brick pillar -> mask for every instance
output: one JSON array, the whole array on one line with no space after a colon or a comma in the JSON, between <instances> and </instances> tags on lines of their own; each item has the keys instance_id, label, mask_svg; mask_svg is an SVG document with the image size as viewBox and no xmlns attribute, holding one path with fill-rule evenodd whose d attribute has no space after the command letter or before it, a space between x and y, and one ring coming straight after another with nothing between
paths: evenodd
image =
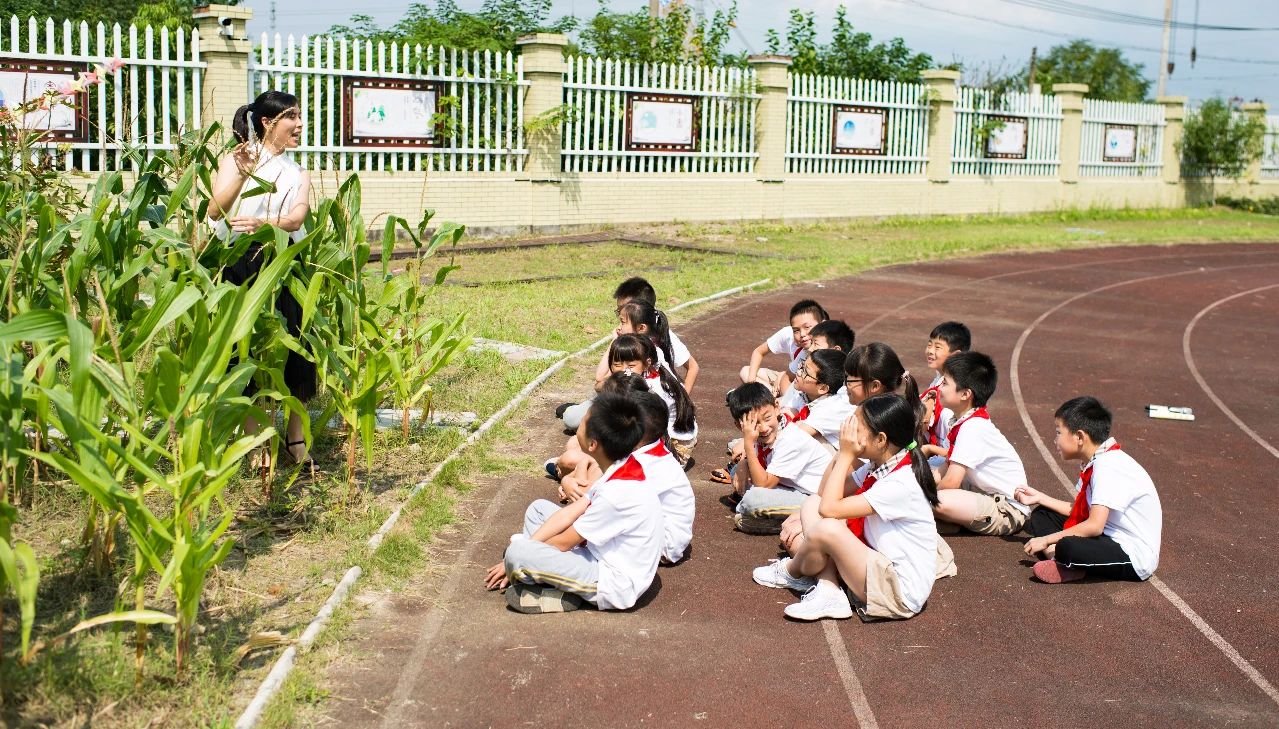
<instances>
[{"instance_id":1,"label":"brick pillar","mask_svg":"<svg viewBox=\"0 0 1279 729\"><path fill-rule=\"evenodd\" d=\"M530 83L525 94L523 123L552 111L564 104L563 87L566 65L563 54L568 41L566 36L558 34L534 34L521 37L516 42L522 58L524 78ZM561 135L559 127L533 136L525 135L529 153L524 169L534 181L558 181L561 173Z\"/></svg>"},{"instance_id":2,"label":"brick pillar","mask_svg":"<svg viewBox=\"0 0 1279 729\"><path fill-rule=\"evenodd\" d=\"M1083 108L1084 98L1090 88L1085 84L1063 83L1052 85L1052 91L1061 101L1062 120L1059 150L1059 178L1063 183L1074 184L1079 182L1079 176L1082 138Z\"/></svg>"},{"instance_id":3,"label":"brick pillar","mask_svg":"<svg viewBox=\"0 0 1279 729\"><path fill-rule=\"evenodd\" d=\"M939 183L948 183L951 176L952 151L955 122L954 106L957 96L960 72L952 70L930 69L922 72L923 81L928 88L932 106L928 133L927 164L927 177L930 182Z\"/></svg>"},{"instance_id":4,"label":"brick pillar","mask_svg":"<svg viewBox=\"0 0 1279 729\"><path fill-rule=\"evenodd\" d=\"M248 62L253 47L247 36L247 21L253 17L252 10L242 6L208 5L194 9L193 15L199 34L200 59L207 64L201 82L201 123L206 126L215 122L222 123L229 138L233 114L242 105L251 101Z\"/></svg>"},{"instance_id":5,"label":"brick pillar","mask_svg":"<svg viewBox=\"0 0 1279 729\"><path fill-rule=\"evenodd\" d=\"M756 120L757 145L756 176L763 182L782 182L786 174L787 123L790 57L777 55L755 55L748 58L748 62L756 74L760 97Z\"/></svg>"},{"instance_id":6,"label":"brick pillar","mask_svg":"<svg viewBox=\"0 0 1279 729\"><path fill-rule=\"evenodd\" d=\"M1243 181L1249 184L1257 184L1260 182L1262 173L1262 161L1264 157L1264 147L1263 154L1249 164L1244 176ZM1250 102L1245 104L1241 107L1242 113L1253 115L1260 119L1263 125L1266 123L1267 105L1263 102Z\"/></svg>"},{"instance_id":7,"label":"brick pillar","mask_svg":"<svg viewBox=\"0 0 1279 729\"><path fill-rule=\"evenodd\" d=\"M1155 101L1164 108L1165 123L1161 153L1162 167L1162 179L1169 184L1181 184L1181 159L1179 147L1183 134L1183 126L1188 98L1184 96L1163 96Z\"/></svg>"}]
</instances>

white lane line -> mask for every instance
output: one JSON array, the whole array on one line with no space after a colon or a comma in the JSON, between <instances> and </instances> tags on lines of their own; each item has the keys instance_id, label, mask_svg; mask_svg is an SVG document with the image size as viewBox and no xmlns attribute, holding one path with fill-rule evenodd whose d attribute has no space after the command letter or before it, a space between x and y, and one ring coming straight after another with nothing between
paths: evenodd
<instances>
[{"instance_id":1,"label":"white lane line","mask_svg":"<svg viewBox=\"0 0 1279 729\"><path fill-rule=\"evenodd\" d=\"M834 621L824 620L822 624L824 634L837 670L860 729L878 729L878 723L870 707L867 697L853 668L844 643Z\"/></svg>"},{"instance_id":2,"label":"white lane line","mask_svg":"<svg viewBox=\"0 0 1279 729\"><path fill-rule=\"evenodd\" d=\"M926 300L955 290L968 288L975 284L1023 275L1056 271L1093 266L1118 264L1152 260L1162 260L1167 258L1167 250L1161 254L1137 256L1127 258L1092 261L1022 270L993 275L977 279L966 280L958 284L930 291L881 314L857 330L862 333L888 317L913 307ZM1219 251L1192 253L1180 256L1178 258L1197 258L1224 255ZM1266 250L1238 252L1234 255L1254 255L1272 252ZM886 273L888 269L881 269L867 273ZM1067 250L1100 250L1084 248Z\"/></svg>"},{"instance_id":3,"label":"white lane line","mask_svg":"<svg viewBox=\"0 0 1279 729\"><path fill-rule=\"evenodd\" d=\"M1212 269L1203 268L1167 274L1147 276L1110 284L1073 296L1045 312L1027 327L1019 338L1013 351L1010 372L1010 379L1015 401L1023 421L1040 454L1072 497L1075 493L1074 484L1067 476L1038 433L1029 414L1021 391L1019 373L1020 358L1025 343L1036 327L1051 315L1080 299L1108 290L1148 281L1198 273L1214 273L1233 269L1279 265L1279 263L1262 263L1262 264L1230 266ZM1183 599L1156 576L1152 576L1148 582L1175 607L1248 678L1274 702L1279 705L1279 691L1226 640L1187 604Z\"/></svg>"},{"instance_id":4,"label":"white lane line","mask_svg":"<svg viewBox=\"0 0 1279 729\"><path fill-rule=\"evenodd\" d=\"M1246 434L1272 455L1279 459L1279 450L1264 439L1235 414L1214 392L1199 371L1194 361L1191 349L1191 339L1194 328L1203 317L1219 306L1236 299L1279 287L1278 283L1240 292L1213 302L1197 313L1184 330L1182 342L1184 358L1194 379L1217 407Z\"/></svg>"}]
</instances>

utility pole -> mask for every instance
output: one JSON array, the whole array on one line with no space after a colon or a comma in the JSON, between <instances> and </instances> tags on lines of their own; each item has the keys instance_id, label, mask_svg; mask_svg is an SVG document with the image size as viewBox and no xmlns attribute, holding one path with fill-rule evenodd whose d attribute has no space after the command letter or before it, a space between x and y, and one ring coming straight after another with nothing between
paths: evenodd
<instances>
[{"instance_id":1,"label":"utility pole","mask_svg":"<svg viewBox=\"0 0 1279 729\"><path fill-rule=\"evenodd\" d=\"M649 5L649 14L651 18L660 18L662 14L661 11L661 0L649 0L648 7Z\"/></svg>"},{"instance_id":2,"label":"utility pole","mask_svg":"<svg viewBox=\"0 0 1279 729\"><path fill-rule=\"evenodd\" d=\"M271 0L270 5L270 19L269 23L270 27L270 33L273 38L276 32L276 0Z\"/></svg>"},{"instance_id":3,"label":"utility pole","mask_svg":"<svg viewBox=\"0 0 1279 729\"><path fill-rule=\"evenodd\" d=\"M1169 56L1172 32L1173 8L1173 0L1165 0L1165 8L1159 74L1156 98L1165 96L1168 78L1172 70L1172 63Z\"/></svg>"},{"instance_id":4,"label":"utility pole","mask_svg":"<svg viewBox=\"0 0 1279 729\"><path fill-rule=\"evenodd\" d=\"M1035 91L1036 85L1035 81L1037 60L1037 47L1032 47L1029 65L1029 76L1027 82L1027 92L1033 94Z\"/></svg>"}]
</instances>

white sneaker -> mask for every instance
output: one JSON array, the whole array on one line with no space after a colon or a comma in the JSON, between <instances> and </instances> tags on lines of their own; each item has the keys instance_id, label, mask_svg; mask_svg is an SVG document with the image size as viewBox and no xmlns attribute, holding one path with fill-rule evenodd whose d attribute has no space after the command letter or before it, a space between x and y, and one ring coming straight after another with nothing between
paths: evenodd
<instances>
[{"instance_id":1,"label":"white sneaker","mask_svg":"<svg viewBox=\"0 0 1279 729\"><path fill-rule=\"evenodd\" d=\"M773 560L769 564L753 569L753 578L756 583L767 587L805 591L813 587L815 583L814 578L804 577L794 577L789 574L787 566L792 560L788 557L778 560Z\"/></svg>"},{"instance_id":2,"label":"white sneaker","mask_svg":"<svg viewBox=\"0 0 1279 729\"><path fill-rule=\"evenodd\" d=\"M853 611L846 595L838 586L832 586L828 584L818 583L801 597L801 601L785 607L784 612L786 616L797 620L812 621L826 618L847 619L853 615Z\"/></svg>"}]
</instances>

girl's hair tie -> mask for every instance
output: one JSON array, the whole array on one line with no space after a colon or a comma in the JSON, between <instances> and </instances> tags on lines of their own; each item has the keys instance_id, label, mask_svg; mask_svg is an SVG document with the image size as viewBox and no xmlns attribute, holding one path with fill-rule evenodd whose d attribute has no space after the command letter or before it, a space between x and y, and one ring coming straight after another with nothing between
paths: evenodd
<instances>
[{"instance_id":1,"label":"girl's hair tie","mask_svg":"<svg viewBox=\"0 0 1279 729\"><path fill-rule=\"evenodd\" d=\"M905 450L911 451L915 450L918 446L917 441L913 439L910 443L905 446Z\"/></svg>"},{"instance_id":2,"label":"girl's hair tie","mask_svg":"<svg viewBox=\"0 0 1279 729\"><path fill-rule=\"evenodd\" d=\"M903 370L903 372L901 376L901 380L904 382L908 379L910 378L910 374L909 370Z\"/></svg>"}]
</instances>

